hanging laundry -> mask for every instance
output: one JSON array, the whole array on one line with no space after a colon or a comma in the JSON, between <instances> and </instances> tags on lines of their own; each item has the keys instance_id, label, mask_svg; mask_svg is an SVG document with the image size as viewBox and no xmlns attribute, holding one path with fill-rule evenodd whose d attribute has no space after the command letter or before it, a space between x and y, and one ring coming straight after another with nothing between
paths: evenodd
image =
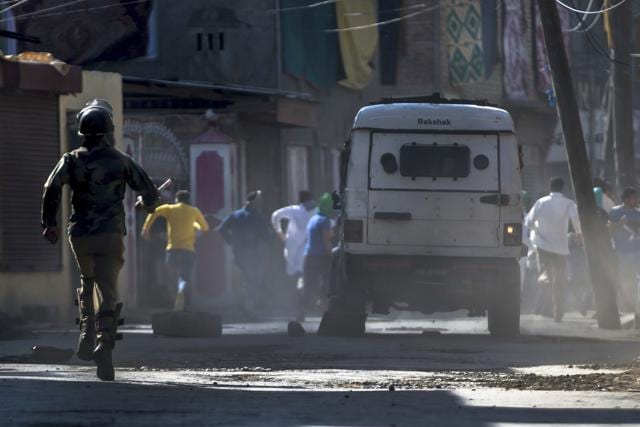
<instances>
[{"instance_id":1,"label":"hanging laundry","mask_svg":"<svg viewBox=\"0 0 640 427\"><path fill-rule=\"evenodd\" d=\"M348 1L336 1L336 10L338 26L341 30L360 27L364 28L339 32L340 48L346 79L341 81L340 84L351 89L362 89L370 83L372 74L371 62L378 45L378 29L376 25L376 11L375 0L350 0Z\"/></svg>"},{"instance_id":2,"label":"hanging laundry","mask_svg":"<svg viewBox=\"0 0 640 427\"><path fill-rule=\"evenodd\" d=\"M611 26L611 11L604 11L603 14L603 22L604 30L606 35L608 48L613 50L613 32ZM604 0L603 3L602 8L605 9L609 8L611 6L609 0Z\"/></svg>"},{"instance_id":3,"label":"hanging laundry","mask_svg":"<svg viewBox=\"0 0 640 427\"><path fill-rule=\"evenodd\" d=\"M335 10L335 4L329 3L313 7L303 7L316 3L318 0L282 0L281 7L282 64L284 72L300 78L304 78L312 85L319 88L328 89L334 86L336 82L344 77L339 50L338 37L335 32L327 32L326 30L335 29L337 25Z\"/></svg>"},{"instance_id":4,"label":"hanging laundry","mask_svg":"<svg viewBox=\"0 0 640 427\"><path fill-rule=\"evenodd\" d=\"M489 78L493 72L496 65L499 61L498 39L497 6L497 0L481 0L482 32L482 36L484 60L484 64L485 68L484 73L485 78Z\"/></svg>"},{"instance_id":5,"label":"hanging laundry","mask_svg":"<svg viewBox=\"0 0 640 427\"><path fill-rule=\"evenodd\" d=\"M384 85L395 85L397 77L397 69L399 42L400 22L394 22L389 24L379 27L380 47L379 46L380 65L380 83ZM378 0L378 22L385 22L399 17L402 4L401 0Z\"/></svg>"},{"instance_id":6,"label":"hanging laundry","mask_svg":"<svg viewBox=\"0 0 640 427\"><path fill-rule=\"evenodd\" d=\"M444 0L442 3L446 12L445 24L448 48L449 79L452 86L458 86L484 80L485 76L485 64L482 39L483 33L482 27L481 2L470 0Z\"/></svg>"},{"instance_id":7,"label":"hanging laundry","mask_svg":"<svg viewBox=\"0 0 640 427\"><path fill-rule=\"evenodd\" d=\"M508 99L522 99L527 97L526 74L531 65L530 60L530 50L526 44L528 26L525 14L525 3L521 0L502 0L504 7L504 27L503 44L504 60L503 83L505 95Z\"/></svg>"}]
</instances>

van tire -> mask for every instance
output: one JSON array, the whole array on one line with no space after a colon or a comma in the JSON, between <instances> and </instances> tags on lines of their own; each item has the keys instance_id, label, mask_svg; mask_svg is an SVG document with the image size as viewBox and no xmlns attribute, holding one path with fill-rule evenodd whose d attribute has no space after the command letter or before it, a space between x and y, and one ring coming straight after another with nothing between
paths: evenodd
<instances>
[{"instance_id":1,"label":"van tire","mask_svg":"<svg viewBox=\"0 0 640 427\"><path fill-rule=\"evenodd\" d=\"M364 336L366 328L366 323L367 313L331 311L324 312L318 331L318 335L332 337L359 337Z\"/></svg>"},{"instance_id":2,"label":"van tire","mask_svg":"<svg viewBox=\"0 0 640 427\"><path fill-rule=\"evenodd\" d=\"M496 284L488 309L488 328L491 335L500 338L512 338L517 337L520 333L520 273L516 264L506 267L500 277L500 282Z\"/></svg>"},{"instance_id":3,"label":"van tire","mask_svg":"<svg viewBox=\"0 0 640 427\"><path fill-rule=\"evenodd\" d=\"M328 309L324 314L321 320L318 331L318 335L324 336L343 337L357 337L365 335L367 313L366 312L366 301L364 293L357 281L346 279L341 272L341 253L335 250L334 254L330 279L331 297L329 301Z\"/></svg>"},{"instance_id":4,"label":"van tire","mask_svg":"<svg viewBox=\"0 0 640 427\"><path fill-rule=\"evenodd\" d=\"M340 280L343 286L335 296L330 299L328 309L323 316L318 331L318 335L324 336L343 337L357 337L365 335L367 314L364 292L354 286L354 282L346 285L344 280ZM349 288L350 284L354 288Z\"/></svg>"}]
</instances>

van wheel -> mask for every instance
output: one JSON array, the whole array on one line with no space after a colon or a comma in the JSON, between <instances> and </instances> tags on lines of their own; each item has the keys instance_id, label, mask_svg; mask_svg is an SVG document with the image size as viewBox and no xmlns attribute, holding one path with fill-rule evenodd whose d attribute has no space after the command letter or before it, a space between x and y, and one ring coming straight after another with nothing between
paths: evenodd
<instances>
[{"instance_id":1,"label":"van wheel","mask_svg":"<svg viewBox=\"0 0 640 427\"><path fill-rule=\"evenodd\" d=\"M489 305L488 314L488 328L491 335L503 338L512 338L518 336L520 332L520 274L517 267L509 266L500 276L500 281L495 288L493 293L493 297Z\"/></svg>"},{"instance_id":2,"label":"van wheel","mask_svg":"<svg viewBox=\"0 0 640 427\"><path fill-rule=\"evenodd\" d=\"M354 282L345 280L340 278L340 274L336 273L337 268L334 268L331 276L333 295L330 299L328 309L323 316L318 331L318 335L324 336L343 337L358 337L365 335L367 313L366 312L366 301L364 293L358 285Z\"/></svg>"},{"instance_id":3,"label":"van wheel","mask_svg":"<svg viewBox=\"0 0 640 427\"><path fill-rule=\"evenodd\" d=\"M360 337L365 334L367 313L328 311L323 315L317 334L321 336L340 337Z\"/></svg>"}]
</instances>

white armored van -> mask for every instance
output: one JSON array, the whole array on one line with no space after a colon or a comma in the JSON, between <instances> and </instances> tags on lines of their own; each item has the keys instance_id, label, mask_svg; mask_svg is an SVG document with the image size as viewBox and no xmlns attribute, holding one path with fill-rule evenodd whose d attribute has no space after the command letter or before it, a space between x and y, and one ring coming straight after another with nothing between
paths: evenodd
<instances>
[{"instance_id":1,"label":"white armored van","mask_svg":"<svg viewBox=\"0 0 640 427\"><path fill-rule=\"evenodd\" d=\"M488 313L488 328L494 335L511 336L519 333L520 303L520 279L518 263L522 248L520 158L512 119L507 111L482 102L444 99L435 94L431 97L385 100L361 109L356 116L350 138L343 153L341 198L342 202L340 246L334 254L330 307L323 317L319 333L329 335L355 335L364 333L367 308L376 313L388 313L390 307L430 313L466 309L473 314Z\"/></svg>"}]
</instances>

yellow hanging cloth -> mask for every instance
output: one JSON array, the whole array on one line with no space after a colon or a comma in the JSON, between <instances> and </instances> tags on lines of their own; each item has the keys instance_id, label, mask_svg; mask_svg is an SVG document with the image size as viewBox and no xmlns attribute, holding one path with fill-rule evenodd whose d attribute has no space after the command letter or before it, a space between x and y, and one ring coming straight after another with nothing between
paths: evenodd
<instances>
[{"instance_id":1,"label":"yellow hanging cloth","mask_svg":"<svg viewBox=\"0 0 640 427\"><path fill-rule=\"evenodd\" d=\"M337 0L336 9L338 28L342 29L367 26L367 28L339 32L340 49L346 78L340 84L352 89L361 89L368 85L371 80L372 70L370 65L378 44L378 29L375 25L377 16L375 0Z\"/></svg>"},{"instance_id":2,"label":"yellow hanging cloth","mask_svg":"<svg viewBox=\"0 0 640 427\"><path fill-rule=\"evenodd\" d=\"M611 25L611 18L610 11L606 11L608 12L604 12L603 21L604 29L606 36L609 49L613 49L613 35ZM609 7L609 0L604 0L602 7L604 9Z\"/></svg>"}]
</instances>

